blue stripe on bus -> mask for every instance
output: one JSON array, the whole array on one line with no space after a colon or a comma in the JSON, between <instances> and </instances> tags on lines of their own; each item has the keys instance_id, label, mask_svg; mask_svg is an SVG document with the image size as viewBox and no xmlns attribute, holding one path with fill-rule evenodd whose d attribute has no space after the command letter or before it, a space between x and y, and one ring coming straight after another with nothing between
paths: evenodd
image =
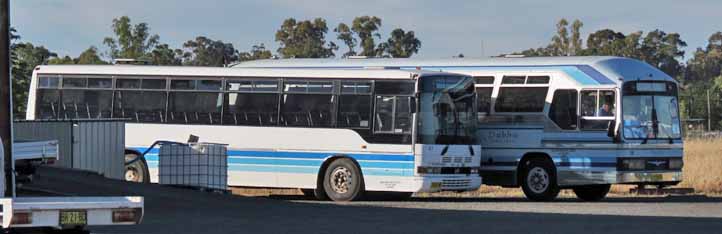
<instances>
[{"instance_id":1,"label":"blue stripe on bus","mask_svg":"<svg viewBox=\"0 0 722 234\"><path fill-rule=\"evenodd\" d=\"M290 152L268 151L248 151L228 150L228 171L274 172L289 173L317 173L324 159L335 153L309 152ZM413 155L383 154L344 154L357 160L364 175L389 176L409 176L413 175L414 166ZM145 156L150 168L157 168L159 159L158 155L159 149L151 149ZM132 147L132 149L143 152L148 148L138 147Z\"/></svg>"},{"instance_id":2,"label":"blue stripe on bus","mask_svg":"<svg viewBox=\"0 0 722 234\"><path fill-rule=\"evenodd\" d=\"M229 157L260 157L289 158L312 159L324 159L334 155L345 155L353 158L357 160L393 161L404 161L413 162L414 158L412 154L368 154L346 153L320 152L299 152L277 151L252 151L230 150L227 153ZM131 147L139 152L143 152L148 148L140 147ZM158 149L153 149L147 154L158 154Z\"/></svg>"},{"instance_id":3,"label":"blue stripe on bus","mask_svg":"<svg viewBox=\"0 0 722 234\"><path fill-rule=\"evenodd\" d=\"M588 65L578 65L577 68L601 84L605 85L614 84L616 83L607 77L601 73L599 71Z\"/></svg>"}]
</instances>

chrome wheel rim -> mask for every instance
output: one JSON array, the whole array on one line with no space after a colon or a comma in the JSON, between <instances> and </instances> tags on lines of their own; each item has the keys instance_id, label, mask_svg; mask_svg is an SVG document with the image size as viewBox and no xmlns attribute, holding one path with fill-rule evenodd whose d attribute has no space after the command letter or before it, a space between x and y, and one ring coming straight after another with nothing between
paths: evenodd
<instances>
[{"instance_id":1,"label":"chrome wheel rim","mask_svg":"<svg viewBox=\"0 0 722 234\"><path fill-rule=\"evenodd\" d=\"M535 167L528 172L527 179L527 183L530 190L535 193L544 193L548 189L550 182L549 178L549 174L543 169L539 167Z\"/></svg>"},{"instance_id":2,"label":"chrome wheel rim","mask_svg":"<svg viewBox=\"0 0 722 234\"><path fill-rule=\"evenodd\" d=\"M333 191L337 193L342 194L349 192L349 191L352 186L352 182L353 176L350 170L344 167L336 167L331 174L331 186Z\"/></svg>"},{"instance_id":3,"label":"chrome wheel rim","mask_svg":"<svg viewBox=\"0 0 722 234\"><path fill-rule=\"evenodd\" d=\"M126 169L125 176L125 180L128 181L138 181L139 176L137 171L133 168L128 168L130 169Z\"/></svg>"}]
</instances>

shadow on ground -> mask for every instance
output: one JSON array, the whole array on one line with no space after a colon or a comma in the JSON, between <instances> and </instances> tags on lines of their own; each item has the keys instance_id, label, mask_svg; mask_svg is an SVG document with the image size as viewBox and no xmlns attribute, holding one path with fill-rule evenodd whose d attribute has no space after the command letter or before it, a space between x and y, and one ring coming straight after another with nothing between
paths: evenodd
<instances>
[{"instance_id":1,"label":"shadow on ground","mask_svg":"<svg viewBox=\"0 0 722 234\"><path fill-rule=\"evenodd\" d=\"M66 194L103 196L118 195L139 195L145 197L145 216L141 225L125 226L92 227L91 231L99 233L446 233L469 232L494 233L659 233L718 233L722 228L722 219L618 216L608 215L579 215L486 211L475 211L355 206L331 203L294 202L301 196L275 196L271 199L206 193L193 190L174 188L151 184L136 184L106 179L87 173L45 168L41 168L33 186ZM438 202L527 202L523 199L509 198L415 198L410 201ZM673 201L680 198L631 198L633 202L660 202ZM719 198L683 198L695 202L720 202ZM629 198L611 198L606 202L626 202ZM559 202L577 202L572 199Z\"/></svg>"}]
</instances>

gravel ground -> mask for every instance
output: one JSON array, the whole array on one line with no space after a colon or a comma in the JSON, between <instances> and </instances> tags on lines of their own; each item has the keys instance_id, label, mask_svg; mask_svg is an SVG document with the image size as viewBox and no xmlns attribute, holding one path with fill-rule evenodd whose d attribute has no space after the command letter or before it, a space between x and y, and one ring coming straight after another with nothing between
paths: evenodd
<instances>
[{"instance_id":1,"label":"gravel ground","mask_svg":"<svg viewBox=\"0 0 722 234\"><path fill-rule=\"evenodd\" d=\"M216 194L150 184L134 184L106 179L87 173L45 168L41 168L31 187L49 191L55 191L69 195L140 195L145 197L145 216L141 225L123 226L90 227L92 233L356 233L441 233L446 232L523 233L722 233L722 198L711 198L700 196L621 198L612 198L598 203L584 203L570 198L547 203L528 202L520 198L416 198L406 201L369 201L346 203L320 202L306 199L300 196L243 197L234 195Z\"/></svg>"}]
</instances>

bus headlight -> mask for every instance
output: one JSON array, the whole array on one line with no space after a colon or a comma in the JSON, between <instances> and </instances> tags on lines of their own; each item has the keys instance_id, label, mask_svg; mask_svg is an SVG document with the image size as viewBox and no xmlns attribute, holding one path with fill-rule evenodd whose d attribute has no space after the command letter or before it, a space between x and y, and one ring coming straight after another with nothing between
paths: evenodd
<instances>
[{"instance_id":1,"label":"bus headlight","mask_svg":"<svg viewBox=\"0 0 722 234\"><path fill-rule=\"evenodd\" d=\"M684 163L682 158L673 158L669 159L669 169L682 169Z\"/></svg>"},{"instance_id":2,"label":"bus headlight","mask_svg":"<svg viewBox=\"0 0 722 234\"><path fill-rule=\"evenodd\" d=\"M619 169L626 170L644 170L646 161L645 159L622 159L621 164L621 168Z\"/></svg>"},{"instance_id":3,"label":"bus headlight","mask_svg":"<svg viewBox=\"0 0 722 234\"><path fill-rule=\"evenodd\" d=\"M417 173L422 174L441 174L441 167L417 167Z\"/></svg>"}]
</instances>

